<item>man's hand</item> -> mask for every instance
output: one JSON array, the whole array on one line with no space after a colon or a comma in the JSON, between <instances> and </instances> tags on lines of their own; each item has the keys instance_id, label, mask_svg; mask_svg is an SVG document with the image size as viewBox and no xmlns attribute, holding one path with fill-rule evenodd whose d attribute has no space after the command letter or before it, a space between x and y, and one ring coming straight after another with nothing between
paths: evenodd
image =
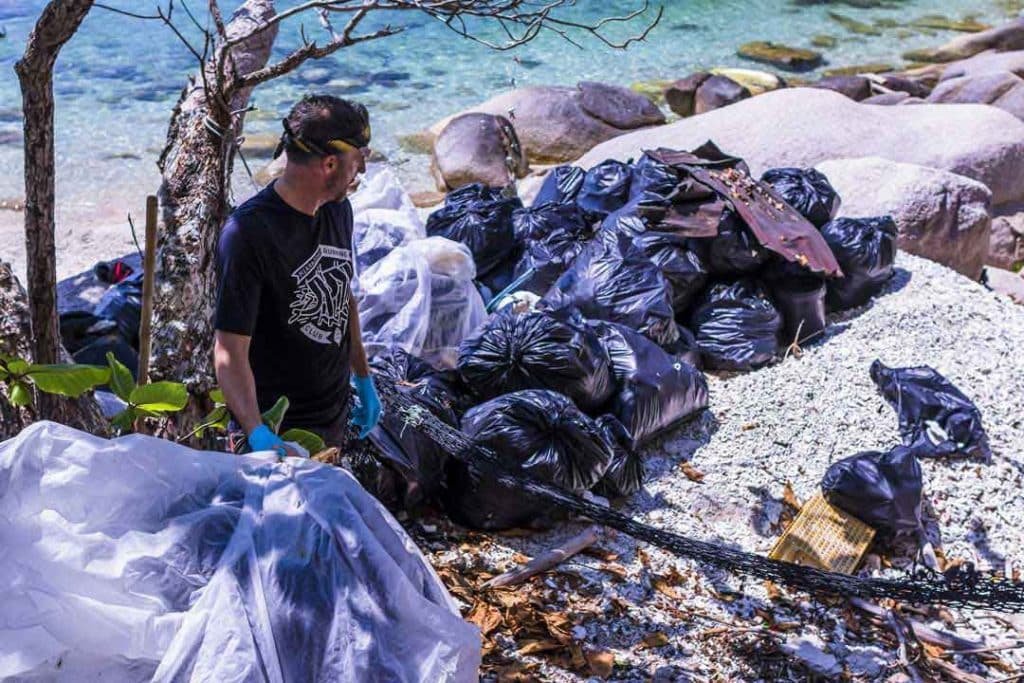
<instances>
[{"instance_id":1,"label":"man's hand","mask_svg":"<svg viewBox=\"0 0 1024 683\"><path fill-rule=\"evenodd\" d=\"M353 374L353 383L359 403L353 410L352 424L360 428L359 438L364 439L378 423L381 412L381 405L376 392L372 376L368 375L362 376Z\"/></svg>"}]
</instances>

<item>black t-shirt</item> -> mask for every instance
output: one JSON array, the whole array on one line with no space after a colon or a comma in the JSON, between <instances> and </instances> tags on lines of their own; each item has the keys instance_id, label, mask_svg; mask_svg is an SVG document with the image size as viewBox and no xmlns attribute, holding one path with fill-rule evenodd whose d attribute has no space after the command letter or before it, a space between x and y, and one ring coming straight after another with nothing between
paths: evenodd
<instances>
[{"instance_id":1,"label":"black t-shirt","mask_svg":"<svg viewBox=\"0 0 1024 683\"><path fill-rule=\"evenodd\" d=\"M260 411L268 410L280 396L287 396L291 404L285 419L285 427L323 428L339 418L348 399L350 367L349 302L353 272L352 244L353 212L348 199L323 205L313 218L288 205L270 185L237 208L223 226L217 249L217 298L214 324L216 329L252 337L249 358L255 380Z\"/></svg>"}]
</instances>

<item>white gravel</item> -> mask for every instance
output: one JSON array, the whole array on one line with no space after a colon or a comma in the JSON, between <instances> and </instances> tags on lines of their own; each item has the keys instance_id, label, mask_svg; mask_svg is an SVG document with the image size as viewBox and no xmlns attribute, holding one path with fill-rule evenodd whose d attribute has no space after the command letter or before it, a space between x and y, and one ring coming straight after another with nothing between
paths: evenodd
<instances>
[{"instance_id":1,"label":"white gravel","mask_svg":"<svg viewBox=\"0 0 1024 683\"><path fill-rule=\"evenodd\" d=\"M931 364L978 404L995 454L991 463L928 460L922 463L930 534L949 558L965 558L984 568L1011 565L1024 570L1024 508L1021 481L1024 465L1024 308L937 264L901 253L897 262L898 272L887 292L865 307L832 320L824 340L769 368L729 378L710 377L711 412L649 450L646 489L624 507L649 523L704 539L717 539L751 552L766 554L779 534L783 489L788 480L801 501L814 493L829 463L862 450L886 449L899 443L896 414L876 391L867 370L876 358L891 366ZM888 668L897 658L883 643L866 641L844 626L844 611L795 594L793 603L769 602L763 584L704 569L620 535L602 545L618 553L629 579L615 583L596 558L580 557L562 567L599 585L601 601L620 596L632 605L627 614L587 624L587 645L612 650L616 656L615 677L623 680L656 679L803 680L808 670L831 677L844 669L864 680L884 679L900 669ZM679 613L695 610L756 627L767 612L783 621L797 619L800 628L782 635L783 648L745 661L704 631L717 625L704 618L681 619ZM958 635L998 643L1024 638L1012 625L980 612L952 610ZM530 538L499 538L502 544L531 556L579 530L574 524ZM671 600L651 589L651 577L672 567L691 578L679 590L682 600ZM667 632L671 643L657 648L635 648L640 639L654 628ZM543 665L541 675L551 680L582 680L573 673ZM687 479L678 466L685 459L706 475L700 484ZM992 679L1006 675L958 658L961 667ZM708 592L727 587L747 595L724 601ZM1019 668L1024 662L1024 648L999 653ZM806 665L804 672L790 671L777 658Z\"/></svg>"}]
</instances>

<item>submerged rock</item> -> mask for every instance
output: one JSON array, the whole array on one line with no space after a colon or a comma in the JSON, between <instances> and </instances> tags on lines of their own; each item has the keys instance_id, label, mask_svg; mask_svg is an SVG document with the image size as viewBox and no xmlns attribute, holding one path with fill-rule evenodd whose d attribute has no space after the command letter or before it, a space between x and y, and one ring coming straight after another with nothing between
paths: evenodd
<instances>
[{"instance_id":1,"label":"submerged rock","mask_svg":"<svg viewBox=\"0 0 1024 683\"><path fill-rule=\"evenodd\" d=\"M882 35L882 31L877 27L836 12L829 11L828 15L830 19L841 26L848 31L854 34L876 36Z\"/></svg>"},{"instance_id":2,"label":"submerged rock","mask_svg":"<svg viewBox=\"0 0 1024 683\"><path fill-rule=\"evenodd\" d=\"M822 55L816 51L765 41L756 41L746 43L740 46L737 51L738 56L755 61L771 64L782 69L794 71L807 71L818 67L823 61Z\"/></svg>"},{"instance_id":3,"label":"submerged rock","mask_svg":"<svg viewBox=\"0 0 1024 683\"><path fill-rule=\"evenodd\" d=\"M1007 24L980 32L960 36L937 48L928 48L920 50L914 50L904 53L904 58L913 62L948 62L968 58L988 50L1007 51L1024 49L1024 18L1019 18Z\"/></svg>"},{"instance_id":4,"label":"submerged rock","mask_svg":"<svg viewBox=\"0 0 1024 683\"><path fill-rule=\"evenodd\" d=\"M955 20L941 15L928 15L917 18L909 23L913 27L963 32L974 33L986 30L992 28L990 25L984 24L972 19Z\"/></svg>"},{"instance_id":5,"label":"submerged rock","mask_svg":"<svg viewBox=\"0 0 1024 683\"><path fill-rule=\"evenodd\" d=\"M838 44L838 40L834 36L821 34L820 35L816 35L811 39L811 43L814 47L825 48L833 48Z\"/></svg>"},{"instance_id":6,"label":"submerged rock","mask_svg":"<svg viewBox=\"0 0 1024 683\"><path fill-rule=\"evenodd\" d=\"M892 64L884 63L868 63L827 69L822 72L825 77L836 76L843 76L863 74L872 74L889 72L893 70Z\"/></svg>"}]
</instances>

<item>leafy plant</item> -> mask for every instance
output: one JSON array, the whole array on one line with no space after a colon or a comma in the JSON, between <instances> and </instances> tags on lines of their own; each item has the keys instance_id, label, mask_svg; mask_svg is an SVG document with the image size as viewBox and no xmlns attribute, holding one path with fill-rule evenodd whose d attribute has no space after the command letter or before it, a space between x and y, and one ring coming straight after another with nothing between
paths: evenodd
<instances>
[{"instance_id":1,"label":"leafy plant","mask_svg":"<svg viewBox=\"0 0 1024 683\"><path fill-rule=\"evenodd\" d=\"M18 407L26 407L32 404L31 384L42 392L76 398L88 391L108 382L111 374L110 369L99 366L71 364L31 364L25 360L4 354L0 354L0 380L6 383L9 388L8 396L11 403Z\"/></svg>"},{"instance_id":2,"label":"leafy plant","mask_svg":"<svg viewBox=\"0 0 1024 683\"><path fill-rule=\"evenodd\" d=\"M109 365L110 377L110 387L114 394L127 404L126 408L112 418L112 424L122 431L129 431L139 417L165 417L172 413L183 410L188 402L188 393L185 385L177 382L162 381L141 385L137 385L129 369L117 360L109 351L106 356Z\"/></svg>"}]
</instances>

